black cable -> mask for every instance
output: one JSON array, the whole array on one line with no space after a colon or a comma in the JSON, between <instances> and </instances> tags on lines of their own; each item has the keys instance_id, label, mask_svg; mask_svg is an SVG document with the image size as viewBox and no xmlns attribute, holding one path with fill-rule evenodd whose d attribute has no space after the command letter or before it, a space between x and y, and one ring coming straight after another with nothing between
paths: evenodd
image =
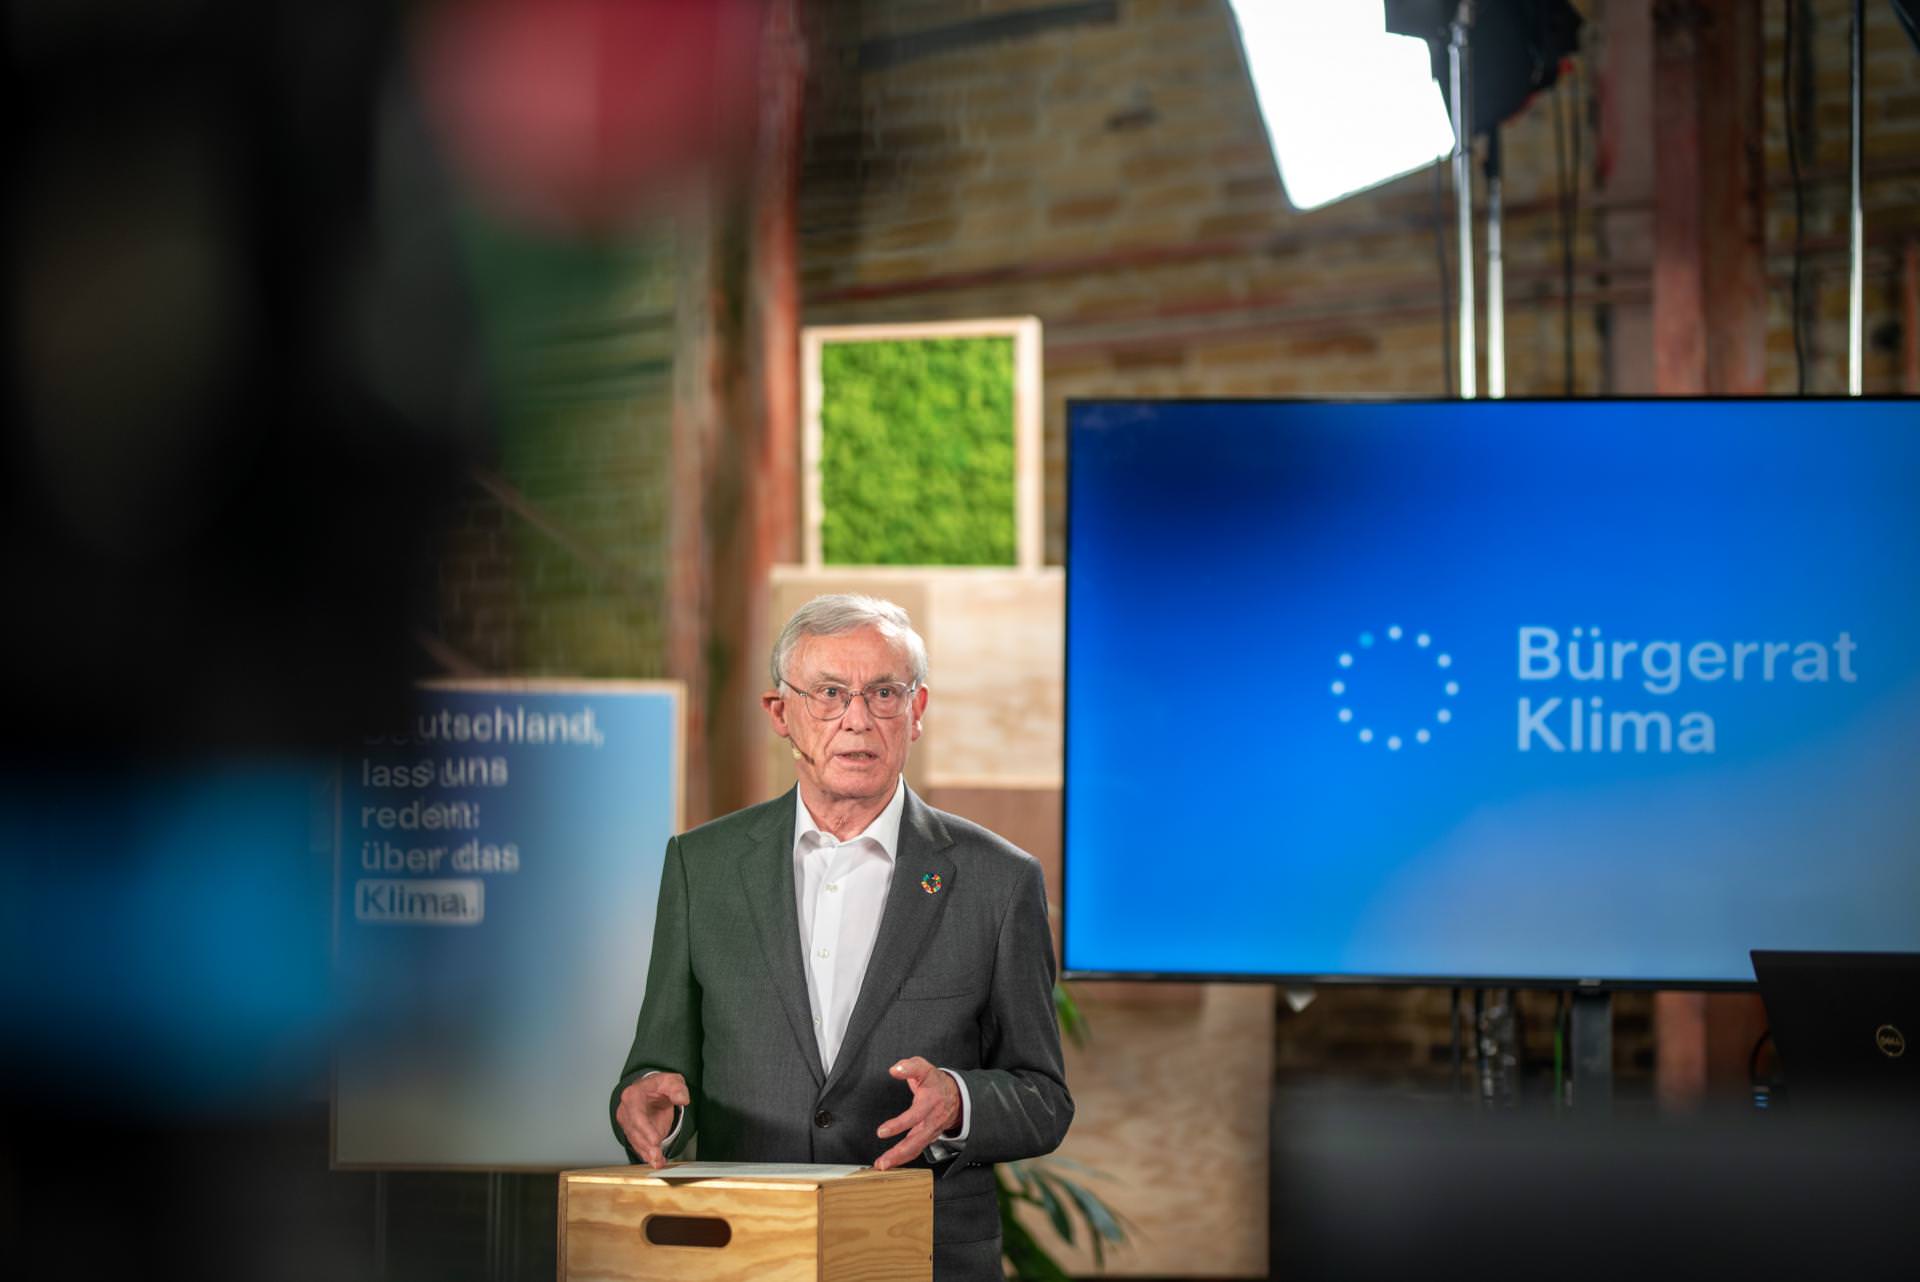
<instances>
[{"instance_id":1,"label":"black cable","mask_svg":"<svg viewBox=\"0 0 1920 1282\"><path fill-rule=\"evenodd\" d=\"M1584 93L1584 78L1579 73L1577 61L1568 65L1573 87L1569 124L1569 146L1568 235L1564 250L1563 271L1564 304L1563 337L1566 394L1571 397L1575 393L1574 318L1575 243L1577 239L1581 182L1582 146L1587 109Z\"/></svg>"},{"instance_id":2,"label":"black cable","mask_svg":"<svg viewBox=\"0 0 1920 1282\"><path fill-rule=\"evenodd\" d=\"M1442 168L1446 160L1435 161L1433 168L1434 207L1433 214L1434 237L1440 280L1443 385L1445 397L1451 399L1455 394L1453 367L1453 345L1450 312L1453 298L1452 279L1448 263L1446 237L1447 209ZM1456 1053L1455 1076L1458 1077L1458 1032L1456 1027ZM1455 1012L1457 1018L1459 994L1457 987L1454 991Z\"/></svg>"},{"instance_id":3,"label":"black cable","mask_svg":"<svg viewBox=\"0 0 1920 1282\"><path fill-rule=\"evenodd\" d=\"M1756 1108L1770 1108L1774 1091L1774 1083L1761 1083L1759 1072L1759 1063L1762 1051L1773 1038L1770 1026L1761 1033L1751 1049L1748 1060L1749 1092Z\"/></svg>"},{"instance_id":4,"label":"black cable","mask_svg":"<svg viewBox=\"0 0 1920 1282\"><path fill-rule=\"evenodd\" d=\"M1761 1034L1751 1049L1748 1061L1748 1072L1750 1085L1758 1086L1758 1065L1760 1054L1772 1037L1771 1030L1769 1026Z\"/></svg>"},{"instance_id":5,"label":"black cable","mask_svg":"<svg viewBox=\"0 0 1920 1282\"><path fill-rule=\"evenodd\" d=\"M1796 395L1805 396L1807 392L1807 364L1803 326L1803 306L1804 232L1805 221L1804 188L1799 160L1793 72L1797 37L1795 15L1800 0L1785 0L1785 22L1782 59L1782 101L1788 158L1793 188L1795 225L1791 280L1791 315L1790 322L1796 365Z\"/></svg>"}]
</instances>

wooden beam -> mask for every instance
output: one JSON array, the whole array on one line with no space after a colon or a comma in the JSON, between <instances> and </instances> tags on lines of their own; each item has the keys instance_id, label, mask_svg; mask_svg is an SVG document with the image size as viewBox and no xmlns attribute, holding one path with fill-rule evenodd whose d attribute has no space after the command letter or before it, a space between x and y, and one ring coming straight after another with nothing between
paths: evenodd
<instances>
[{"instance_id":1,"label":"wooden beam","mask_svg":"<svg viewBox=\"0 0 1920 1282\"><path fill-rule=\"evenodd\" d=\"M1741 0L1726 0L1713 6L1706 38L1697 41L1702 237L1700 248L1707 390L1713 395L1765 395L1766 389L1767 280L1765 266L1764 97L1764 7Z\"/></svg>"},{"instance_id":2,"label":"wooden beam","mask_svg":"<svg viewBox=\"0 0 1920 1282\"><path fill-rule=\"evenodd\" d=\"M681 320L675 367L674 482L669 638L670 672L689 686L688 812L695 823L764 799L767 788L763 745L768 733L758 699L767 682L763 667L771 566L798 556L798 346L797 193L806 57L798 0L776 0L767 6L759 64L760 113L750 164L716 176L705 217L690 218L682 265Z\"/></svg>"},{"instance_id":3,"label":"wooden beam","mask_svg":"<svg viewBox=\"0 0 1920 1282\"><path fill-rule=\"evenodd\" d=\"M1656 105L1653 300L1654 374L1656 391L1661 395L1694 396L1707 392L1701 234L1702 225L1701 142L1697 50L1704 33L1705 6L1695 0L1655 0L1654 100Z\"/></svg>"},{"instance_id":4,"label":"wooden beam","mask_svg":"<svg viewBox=\"0 0 1920 1282\"><path fill-rule=\"evenodd\" d=\"M698 823L714 817L709 788L709 711L711 696L708 674L710 555L706 516L706 462L718 415L713 398L710 278L713 234L706 210L696 204L684 211L676 248L676 333L670 437L671 482L668 507L668 557L663 628L666 672L686 688L685 810L690 822Z\"/></svg>"},{"instance_id":5,"label":"wooden beam","mask_svg":"<svg viewBox=\"0 0 1920 1282\"><path fill-rule=\"evenodd\" d=\"M745 300L737 403L731 407L739 459L746 469L725 510L732 526L724 572L715 595L716 656L725 656L726 670L716 674L715 696L724 712L713 720L713 804L719 814L764 800L769 790L763 746L770 733L758 697L768 684L762 642L778 626L769 620L771 566L795 560L799 553L799 363L798 190L807 56L798 0L774 0L768 7L761 52L760 111L753 172L748 195L750 235L743 258Z\"/></svg>"},{"instance_id":6,"label":"wooden beam","mask_svg":"<svg viewBox=\"0 0 1920 1282\"><path fill-rule=\"evenodd\" d=\"M1763 9L1744 0L1654 0L1655 195L1653 289L1655 391L1663 395L1749 395L1765 393L1766 276L1764 250L1763 85Z\"/></svg>"},{"instance_id":7,"label":"wooden beam","mask_svg":"<svg viewBox=\"0 0 1920 1282\"><path fill-rule=\"evenodd\" d=\"M1655 184L1653 294L1654 390L1664 396L1765 394L1766 277L1764 235L1763 8L1745 0L1654 0ZM1757 999L1744 995L1665 992L1655 995L1656 1094L1664 1106L1684 1108L1698 1105L1712 1086L1731 1087L1744 1075L1744 1056L1730 1049L1747 1040L1756 1020Z\"/></svg>"}]
</instances>

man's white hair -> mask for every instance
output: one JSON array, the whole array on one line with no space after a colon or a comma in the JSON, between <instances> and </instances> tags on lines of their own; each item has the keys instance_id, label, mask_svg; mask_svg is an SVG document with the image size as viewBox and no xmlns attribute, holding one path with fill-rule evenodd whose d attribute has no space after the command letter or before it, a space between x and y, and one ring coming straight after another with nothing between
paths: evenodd
<instances>
[{"instance_id":1,"label":"man's white hair","mask_svg":"<svg viewBox=\"0 0 1920 1282\"><path fill-rule=\"evenodd\" d=\"M906 651L913 685L924 686L929 672L925 642L913 627L906 611L890 601L861 594L827 594L813 598L798 609L786 623L774 645L770 661L770 673L776 688L787 681L787 666L799 641L804 637L841 635L870 626L902 645Z\"/></svg>"}]
</instances>

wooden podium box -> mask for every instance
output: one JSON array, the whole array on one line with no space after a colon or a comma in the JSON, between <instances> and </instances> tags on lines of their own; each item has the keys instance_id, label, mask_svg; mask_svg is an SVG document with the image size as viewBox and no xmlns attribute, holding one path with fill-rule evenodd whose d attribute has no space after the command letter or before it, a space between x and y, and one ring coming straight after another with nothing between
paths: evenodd
<instances>
[{"instance_id":1,"label":"wooden podium box","mask_svg":"<svg viewBox=\"0 0 1920 1282\"><path fill-rule=\"evenodd\" d=\"M823 1172L820 1168L794 1167L794 1175L772 1174L777 1167L753 1166L749 1175L719 1175L693 1180L664 1178L647 1167L624 1166L564 1171L559 1178L558 1279L567 1282L931 1282L932 1180L929 1170Z\"/></svg>"}]
</instances>

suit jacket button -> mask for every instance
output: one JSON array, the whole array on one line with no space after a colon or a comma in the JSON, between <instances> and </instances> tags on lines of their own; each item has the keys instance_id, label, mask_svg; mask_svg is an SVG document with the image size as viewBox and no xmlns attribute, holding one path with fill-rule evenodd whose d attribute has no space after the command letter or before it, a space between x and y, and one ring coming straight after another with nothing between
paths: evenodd
<instances>
[{"instance_id":1,"label":"suit jacket button","mask_svg":"<svg viewBox=\"0 0 1920 1282\"><path fill-rule=\"evenodd\" d=\"M834 1119L830 1111L823 1109L816 1112L813 1119L816 1126L823 1129L830 1127L833 1123Z\"/></svg>"}]
</instances>

